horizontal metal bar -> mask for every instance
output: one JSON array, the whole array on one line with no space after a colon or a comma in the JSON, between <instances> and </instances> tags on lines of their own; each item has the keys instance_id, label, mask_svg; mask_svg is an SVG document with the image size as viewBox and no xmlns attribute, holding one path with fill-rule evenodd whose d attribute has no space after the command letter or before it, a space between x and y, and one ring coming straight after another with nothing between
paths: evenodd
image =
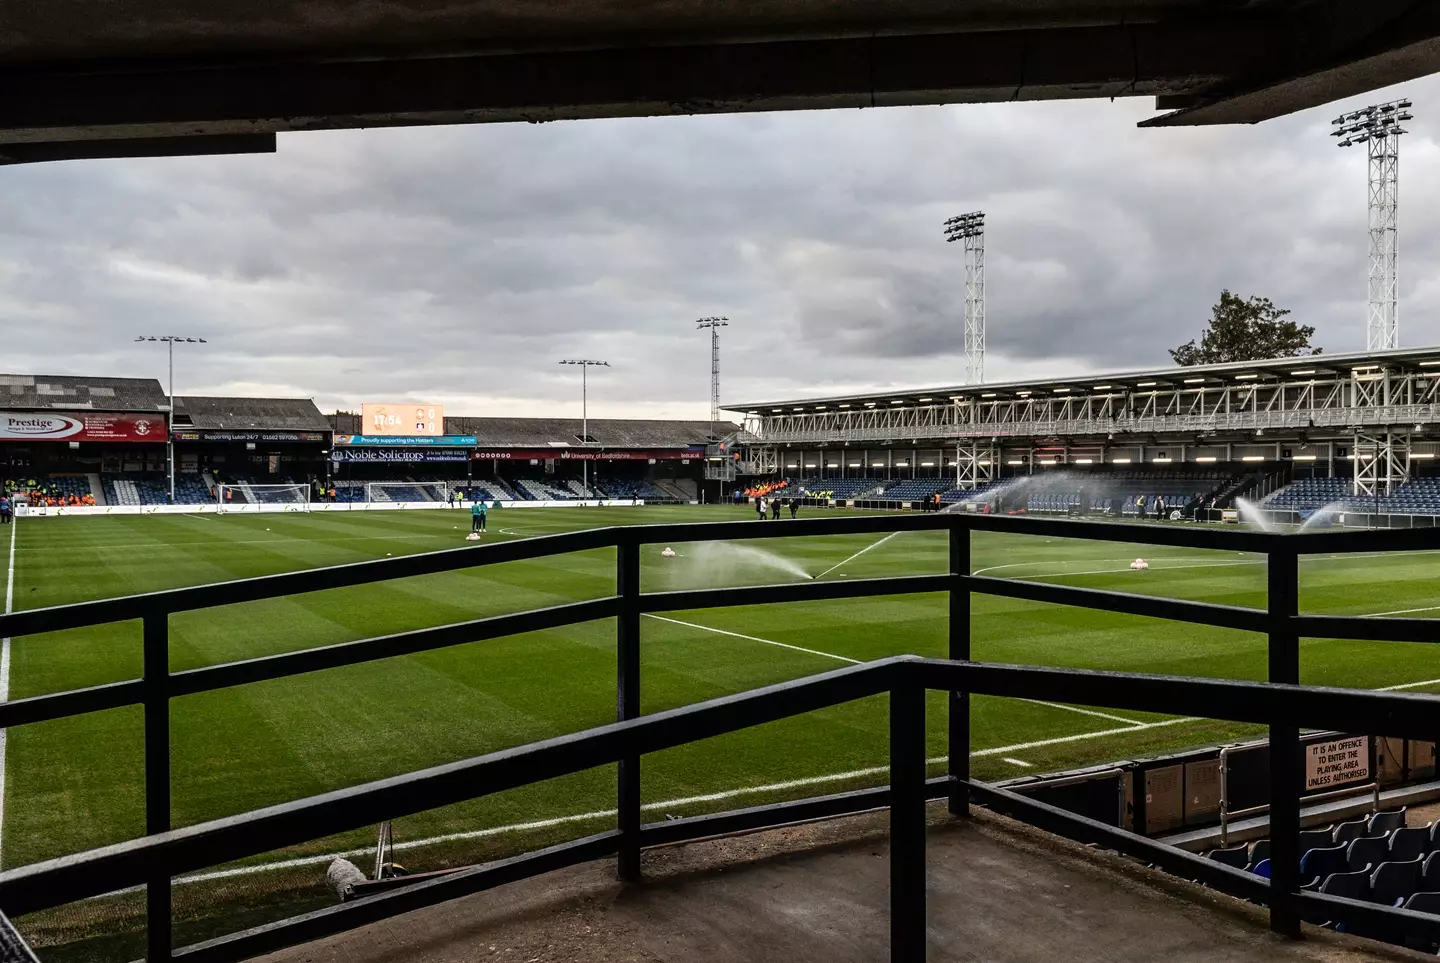
<instances>
[{"instance_id":1,"label":"horizontal metal bar","mask_svg":"<svg viewBox=\"0 0 1440 963\"><path fill-rule=\"evenodd\" d=\"M1300 637L1355 640L1430 643L1440 642L1440 619L1358 616L1301 615L1294 618Z\"/></svg>"},{"instance_id":2,"label":"horizontal metal bar","mask_svg":"<svg viewBox=\"0 0 1440 963\"><path fill-rule=\"evenodd\" d=\"M1440 550L1440 530L1432 528L1412 529L1352 530L1319 532L1302 535L1280 536L1288 539L1294 550L1301 554L1340 554L1380 552ZM1361 511L1354 514L1367 514Z\"/></svg>"},{"instance_id":3,"label":"horizontal metal bar","mask_svg":"<svg viewBox=\"0 0 1440 963\"><path fill-rule=\"evenodd\" d=\"M1433 736L1436 715L1440 710L1440 697L1420 694L1141 674L924 659L908 661L902 671L918 673L928 688L997 696L1091 705L1249 723L1294 725L1304 728L1329 729L1425 739Z\"/></svg>"},{"instance_id":4,"label":"horizontal metal bar","mask_svg":"<svg viewBox=\"0 0 1440 963\"><path fill-rule=\"evenodd\" d=\"M849 580L811 581L774 585L732 587L641 594L642 611L657 612L788 602L797 602L949 591L950 576L937 574Z\"/></svg>"},{"instance_id":5,"label":"horizontal metal bar","mask_svg":"<svg viewBox=\"0 0 1440 963\"><path fill-rule=\"evenodd\" d=\"M271 807L0 872L0 910L16 915L139 884L154 875L175 876L340 832L608 764L625 757L666 749L888 691L908 656L854 666L534 743Z\"/></svg>"},{"instance_id":6,"label":"horizontal metal bar","mask_svg":"<svg viewBox=\"0 0 1440 963\"><path fill-rule=\"evenodd\" d=\"M129 680L80 689L13 700L0 703L0 730L12 727L106 710L140 703L143 699L143 680Z\"/></svg>"},{"instance_id":7,"label":"horizontal metal bar","mask_svg":"<svg viewBox=\"0 0 1440 963\"><path fill-rule=\"evenodd\" d=\"M786 520L777 525L772 521L743 521L652 524L625 527L626 537L634 538L642 544L664 544L668 545L721 540L730 541L798 537L876 534L910 531L938 531L964 524L964 516L948 513L913 513L907 514L832 515Z\"/></svg>"},{"instance_id":8,"label":"horizontal metal bar","mask_svg":"<svg viewBox=\"0 0 1440 963\"><path fill-rule=\"evenodd\" d=\"M721 813L678 818L644 824L641 830L642 846L664 845L781 826L844 815L849 815L887 808L890 801L890 786L872 788L734 810ZM948 794L949 776L940 776L926 780L927 799L945 798Z\"/></svg>"},{"instance_id":9,"label":"horizontal metal bar","mask_svg":"<svg viewBox=\"0 0 1440 963\"><path fill-rule=\"evenodd\" d=\"M1133 522L1104 522L1075 519L1057 519L1023 516L946 513L951 517L962 518L964 526L973 530L1128 543L1185 547L1233 552L1240 551L1263 554L1279 547L1281 542L1299 539L1303 536L1232 529L1221 529L1186 523L1156 525Z\"/></svg>"},{"instance_id":10,"label":"horizontal metal bar","mask_svg":"<svg viewBox=\"0 0 1440 963\"><path fill-rule=\"evenodd\" d=\"M1082 843L1099 845L1151 863L1169 872L1244 899L1267 903L1270 895L1269 881L1263 878L1125 830L983 782L968 780L972 801L998 812L1050 832Z\"/></svg>"},{"instance_id":11,"label":"horizontal metal bar","mask_svg":"<svg viewBox=\"0 0 1440 963\"><path fill-rule=\"evenodd\" d=\"M459 570L615 546L616 528L597 529L528 538L251 578L117 598L0 615L0 635L13 637L141 617L149 611L178 612Z\"/></svg>"},{"instance_id":12,"label":"horizontal metal bar","mask_svg":"<svg viewBox=\"0 0 1440 963\"><path fill-rule=\"evenodd\" d=\"M171 695L184 695L426 651L614 617L619 609L616 597L606 597L448 625L184 671L170 674Z\"/></svg>"},{"instance_id":13,"label":"horizontal metal bar","mask_svg":"<svg viewBox=\"0 0 1440 963\"><path fill-rule=\"evenodd\" d=\"M971 591L985 594L1193 623L1250 631L1267 631L1268 615L1264 610L1245 607L1117 592L1107 590L1061 585L1040 581L970 575L964 578Z\"/></svg>"},{"instance_id":14,"label":"horizontal metal bar","mask_svg":"<svg viewBox=\"0 0 1440 963\"><path fill-rule=\"evenodd\" d=\"M1299 904L1303 918L1315 922L1339 921L1345 923L1352 934L1400 942L1406 937L1440 944L1440 916L1320 893L1316 891L1304 890L1299 894Z\"/></svg>"},{"instance_id":15,"label":"horizontal metal bar","mask_svg":"<svg viewBox=\"0 0 1440 963\"><path fill-rule=\"evenodd\" d=\"M619 832L610 831L460 871L403 888L332 906L176 950L173 958L191 963L232 963L393 917L411 911L559 869L610 856L618 850Z\"/></svg>"}]
</instances>

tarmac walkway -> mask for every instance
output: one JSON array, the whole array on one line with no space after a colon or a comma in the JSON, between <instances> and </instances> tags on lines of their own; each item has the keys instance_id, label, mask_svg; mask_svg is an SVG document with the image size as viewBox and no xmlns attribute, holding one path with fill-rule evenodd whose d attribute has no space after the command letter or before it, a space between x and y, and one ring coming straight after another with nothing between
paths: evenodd
<instances>
[{"instance_id":1,"label":"tarmac walkway","mask_svg":"<svg viewBox=\"0 0 1440 963\"><path fill-rule=\"evenodd\" d=\"M272 963L452 963L495 960L519 963L644 961L738 963L869 963L888 960L888 819L881 813L651 851L645 857L646 883L627 887L615 881L612 862L577 867L431 908L263 958ZM1264 910L1146 868L1130 860L1072 843L978 809L969 822L952 821L936 810L928 839L929 960L1021 963L1254 963L1280 961L1339 963L1426 959L1408 951L1308 928L1306 939L1294 943L1271 935Z\"/></svg>"}]
</instances>

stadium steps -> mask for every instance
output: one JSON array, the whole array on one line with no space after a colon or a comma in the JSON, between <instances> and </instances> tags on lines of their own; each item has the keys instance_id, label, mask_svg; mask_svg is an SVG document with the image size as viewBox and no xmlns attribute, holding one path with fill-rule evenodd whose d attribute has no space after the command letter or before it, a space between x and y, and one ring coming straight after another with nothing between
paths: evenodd
<instances>
[{"instance_id":1,"label":"stadium steps","mask_svg":"<svg viewBox=\"0 0 1440 963\"><path fill-rule=\"evenodd\" d=\"M86 476L90 489L92 495L95 499L97 505L102 506L107 504L106 497L103 484L99 473L89 473Z\"/></svg>"},{"instance_id":2,"label":"stadium steps","mask_svg":"<svg viewBox=\"0 0 1440 963\"><path fill-rule=\"evenodd\" d=\"M799 962L889 960L889 845L883 813L672 847L661 857L647 853L647 882L635 888L615 883L613 865L596 861L426 908L268 955L270 963L383 963L400 955L409 963L491 959L502 946L517 960L643 960L659 962L751 963L760 959ZM1325 959L1329 963L1377 963L1398 958L1372 944L1309 930L1303 943L1276 943L1263 913L1132 861L1011 822L976 806L970 819L932 827L926 832L927 940L936 958L1013 961L1017 963L1119 963L1212 960L1247 963Z\"/></svg>"},{"instance_id":3,"label":"stadium steps","mask_svg":"<svg viewBox=\"0 0 1440 963\"><path fill-rule=\"evenodd\" d=\"M697 496L693 493L687 493L682 487L671 481L656 479L652 484L665 494L666 498L672 498L683 503L695 500Z\"/></svg>"}]
</instances>

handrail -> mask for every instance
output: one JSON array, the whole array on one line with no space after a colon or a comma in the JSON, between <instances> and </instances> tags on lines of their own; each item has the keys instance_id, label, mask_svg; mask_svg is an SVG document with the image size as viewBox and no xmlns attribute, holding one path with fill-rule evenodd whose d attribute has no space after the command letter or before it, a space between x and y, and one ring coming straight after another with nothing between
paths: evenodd
<instances>
[{"instance_id":1,"label":"handrail","mask_svg":"<svg viewBox=\"0 0 1440 963\"><path fill-rule=\"evenodd\" d=\"M177 955L170 945L172 876L208 865L268 849L609 762L619 762L619 832L557 849L545 858L464 876L472 892L529 870L615 853L623 879L639 878L639 852L647 839L682 839L717 826L764 826L807 812L812 818L876 805L875 791L760 809L741 817L704 817L660 833L641 824L639 765L643 754L867 694L891 691L892 773L887 798L898 827L893 844L899 852L923 846L923 811L917 826L912 809L928 795L948 794L951 813L965 814L972 799L1003 799L969 779L969 694L980 694L1090 704L1270 725L1274 844L1269 902L1276 931L1296 934L1300 917L1297 843L1301 776L1299 727L1424 737L1432 732L1437 697L1298 686L1300 636L1437 641L1437 623L1423 619L1298 614L1298 560L1304 554L1433 549L1440 546L1435 530L1289 534L955 513L816 518L773 524L746 522L668 524L597 529L0 615L0 635L16 636L128 619L143 620L144 678L0 703L0 726L8 727L129 705L145 710L145 838L0 874L0 910L13 913L143 882L146 888L149 958L157 963ZM180 696L448 646L607 618L616 618L617 724L184 830L171 830L170 700ZM640 617L643 612L938 592L949 594L948 660L898 658L652 716L640 715ZM178 672L169 669L169 616L177 612L582 551L616 549L616 591L610 596ZM970 663L969 606L972 592L1268 634L1269 684ZM977 531L1260 553L1267 557L1268 601L1264 610L971 574L969 535ZM882 534L904 531L948 532L949 570L940 574L646 593L640 592L641 547L707 540ZM183 957L224 962L326 931L313 921L279 924L178 952ZM923 691L927 687L952 693L948 730L948 778L940 787L924 781ZM923 878L892 862L892 894L909 902L891 924L895 959L917 958L914 906L923 906ZM322 915L334 928L377 911L356 909ZM1236 893L1252 889L1220 874ZM406 892L454 892L456 885Z\"/></svg>"},{"instance_id":2,"label":"handrail","mask_svg":"<svg viewBox=\"0 0 1440 963\"><path fill-rule=\"evenodd\" d=\"M22 867L0 873L0 906L9 916L35 911L145 882L157 872L172 876L259 854L296 843L616 762L630 754L655 752L889 691L895 712L922 709L924 688L1002 695L1020 690L1046 696L1051 684L1093 694L1103 706L1145 711L1179 691L1195 689L1194 701L1212 706L1208 718L1301 725L1333 711L1343 716L1358 702L1380 710L1385 734L1418 736L1431 732L1440 697L1433 696L1072 669L1050 669L908 657L896 657L832 671L415 772ZM975 782L982 798L1003 792ZM923 758L924 730L921 724L917 742ZM1247 879L1237 889L1248 892L1255 886ZM1124 775L1120 769L1086 775Z\"/></svg>"}]
</instances>

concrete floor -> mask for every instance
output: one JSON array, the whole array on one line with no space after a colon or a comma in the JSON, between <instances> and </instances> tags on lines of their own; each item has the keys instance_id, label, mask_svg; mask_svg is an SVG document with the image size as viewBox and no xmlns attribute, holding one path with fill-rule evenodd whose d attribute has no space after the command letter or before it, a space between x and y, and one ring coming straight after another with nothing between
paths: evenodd
<instances>
[{"instance_id":1,"label":"concrete floor","mask_svg":"<svg viewBox=\"0 0 1440 963\"><path fill-rule=\"evenodd\" d=\"M888 960L888 882L886 817L873 815L647 852L645 884L627 887L615 883L610 863L583 866L456 901L264 958L272 963L454 963L461 961L668 961L852 963ZM936 813L929 836L928 869L929 960L938 961L1004 961L1008 963L1156 963L1294 961L1337 963L1424 959L1407 951L1311 929L1300 943L1271 936L1263 910L979 810L975 820L957 824Z\"/></svg>"}]
</instances>

